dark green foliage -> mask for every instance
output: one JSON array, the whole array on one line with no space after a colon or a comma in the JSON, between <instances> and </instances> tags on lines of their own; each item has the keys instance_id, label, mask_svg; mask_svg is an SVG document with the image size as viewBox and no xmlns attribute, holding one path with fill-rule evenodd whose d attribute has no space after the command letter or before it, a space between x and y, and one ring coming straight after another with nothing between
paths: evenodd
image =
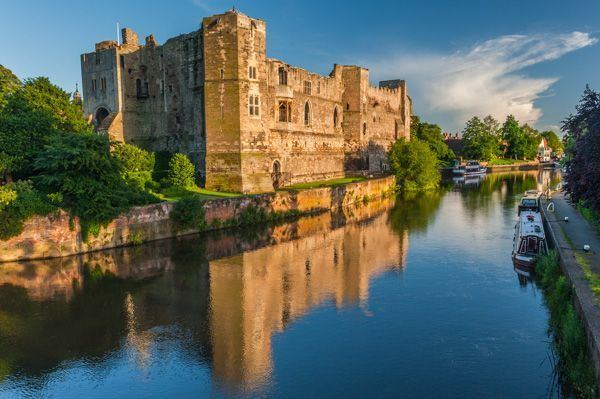
<instances>
[{"instance_id":1,"label":"dark green foliage","mask_svg":"<svg viewBox=\"0 0 600 399\"><path fill-rule=\"evenodd\" d=\"M569 173L564 177L565 183L565 189L571 196L574 202L584 202L585 206L600 214L600 93L587 87L579 103L576 107L577 112L564 120L562 130L568 133L567 144L565 149L567 157L565 164Z\"/></svg>"},{"instance_id":2,"label":"dark green foliage","mask_svg":"<svg viewBox=\"0 0 600 399\"><path fill-rule=\"evenodd\" d=\"M32 216L37 215L45 215L56 209L44 195L35 190L31 182L27 181L18 181L4 186L0 186L0 239L5 240L22 232L23 228L23 223Z\"/></svg>"},{"instance_id":3,"label":"dark green foliage","mask_svg":"<svg viewBox=\"0 0 600 399\"><path fill-rule=\"evenodd\" d=\"M121 143L114 143L112 146L112 155L121 163L121 174L126 184L140 190L144 190L148 184L152 185L152 175L155 164L155 158L154 154L132 145Z\"/></svg>"},{"instance_id":4,"label":"dark green foliage","mask_svg":"<svg viewBox=\"0 0 600 399\"><path fill-rule=\"evenodd\" d=\"M438 168L439 162L436 155L431 149L428 144L420 140L416 139L407 141L403 138L394 143L388 154L391 168L396 177L399 188L404 191L425 190L435 188L439 185L440 179L440 174Z\"/></svg>"},{"instance_id":5,"label":"dark green foliage","mask_svg":"<svg viewBox=\"0 0 600 399\"><path fill-rule=\"evenodd\" d=\"M424 122L421 122L419 116L413 116L411 122L411 138L415 137L427 143L434 152L439 160L445 162L450 162L456 157L452 150L448 147L444 141L443 133L441 127L436 124L432 124Z\"/></svg>"},{"instance_id":6,"label":"dark green foliage","mask_svg":"<svg viewBox=\"0 0 600 399\"><path fill-rule=\"evenodd\" d=\"M155 197L134 188L126 186L121 176L121 170L119 161L111 156L109 149L109 140L105 137L93 134L80 134L63 133L53 135L44 149L36 158L34 165L37 174L34 178L37 187L47 193L62 193L62 206L81 219L82 225L87 224L91 226L107 223L131 206L151 203L155 201Z\"/></svg>"},{"instance_id":7,"label":"dark green foliage","mask_svg":"<svg viewBox=\"0 0 600 399\"><path fill-rule=\"evenodd\" d=\"M0 66L0 109L6 104L7 97L16 91L21 85L21 83L17 76L13 74L10 70L1 65Z\"/></svg>"},{"instance_id":8,"label":"dark green foliage","mask_svg":"<svg viewBox=\"0 0 600 399\"><path fill-rule=\"evenodd\" d=\"M173 210L170 217L175 223L178 230L197 229L201 231L206 229L207 225L205 218L205 211L202 200L196 197L191 196L182 199L175 203Z\"/></svg>"},{"instance_id":9,"label":"dark green foliage","mask_svg":"<svg viewBox=\"0 0 600 399\"><path fill-rule=\"evenodd\" d=\"M502 127L502 136L506 144L506 156L509 157L519 159L526 159L530 160L535 159L541 137L537 131L526 124L519 127L519 123L513 115L509 115Z\"/></svg>"},{"instance_id":10,"label":"dark green foliage","mask_svg":"<svg viewBox=\"0 0 600 399\"><path fill-rule=\"evenodd\" d=\"M561 273L557 255L553 250L546 255L538 258L536 268L538 282L544 291L547 305L550 311L550 330L554 337L554 345L559 356L558 367L566 387L575 393L577 397L590 398L595 397L596 389L594 371L587 352L587 345L584 330L574 308L571 288L565 277Z\"/></svg>"},{"instance_id":11,"label":"dark green foliage","mask_svg":"<svg viewBox=\"0 0 600 399\"><path fill-rule=\"evenodd\" d=\"M264 208L252 205L248 205L238 216L238 225L251 225L265 223L269 221L269 218L268 214Z\"/></svg>"},{"instance_id":12,"label":"dark green foliage","mask_svg":"<svg viewBox=\"0 0 600 399\"><path fill-rule=\"evenodd\" d=\"M474 117L468 121L462 134L463 146L463 157L484 161L489 161L497 157L501 154L500 147L499 124L492 116L488 116L482 121L479 117Z\"/></svg>"},{"instance_id":13,"label":"dark green foliage","mask_svg":"<svg viewBox=\"0 0 600 399\"><path fill-rule=\"evenodd\" d=\"M184 188L191 187L195 185L194 179L195 171L194 165L190 161L186 155L178 153L174 155L169 162L169 167L168 180L171 185Z\"/></svg>"}]
</instances>

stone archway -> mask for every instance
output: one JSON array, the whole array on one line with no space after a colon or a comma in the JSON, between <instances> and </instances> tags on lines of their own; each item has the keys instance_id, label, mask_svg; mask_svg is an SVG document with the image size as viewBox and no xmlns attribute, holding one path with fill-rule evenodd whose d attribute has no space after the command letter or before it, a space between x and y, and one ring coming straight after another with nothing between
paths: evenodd
<instances>
[{"instance_id":1,"label":"stone archway","mask_svg":"<svg viewBox=\"0 0 600 399\"><path fill-rule=\"evenodd\" d=\"M281 166L280 162L277 160L273 162L272 171L272 178L273 186L275 189L279 188L282 184L282 178L281 180L282 175L281 170Z\"/></svg>"},{"instance_id":2,"label":"stone archway","mask_svg":"<svg viewBox=\"0 0 600 399\"><path fill-rule=\"evenodd\" d=\"M108 117L109 113L109 112L105 107L101 107L97 109L95 116L95 122L97 127L100 127L103 121Z\"/></svg>"}]
</instances>

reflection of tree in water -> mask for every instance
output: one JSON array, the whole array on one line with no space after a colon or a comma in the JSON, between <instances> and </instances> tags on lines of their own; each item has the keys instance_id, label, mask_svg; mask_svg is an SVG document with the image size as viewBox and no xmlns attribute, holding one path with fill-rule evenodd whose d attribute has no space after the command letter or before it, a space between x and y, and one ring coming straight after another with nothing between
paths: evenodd
<instances>
[{"instance_id":1,"label":"reflection of tree in water","mask_svg":"<svg viewBox=\"0 0 600 399\"><path fill-rule=\"evenodd\" d=\"M498 174L488 174L478 185L462 187L459 191L461 196L464 208L469 216L474 217L481 214L486 215L492 210L495 202L500 202L505 210L515 208L517 201L521 199L519 195L528 190L537 188L537 182L536 178L539 171Z\"/></svg>"},{"instance_id":2,"label":"reflection of tree in water","mask_svg":"<svg viewBox=\"0 0 600 399\"><path fill-rule=\"evenodd\" d=\"M392 228L402 237L405 232L414 233L424 233L438 210L442 199L447 191L446 189L440 189L419 193L413 192L401 194L398 197L394 207L390 213L390 220Z\"/></svg>"}]
</instances>

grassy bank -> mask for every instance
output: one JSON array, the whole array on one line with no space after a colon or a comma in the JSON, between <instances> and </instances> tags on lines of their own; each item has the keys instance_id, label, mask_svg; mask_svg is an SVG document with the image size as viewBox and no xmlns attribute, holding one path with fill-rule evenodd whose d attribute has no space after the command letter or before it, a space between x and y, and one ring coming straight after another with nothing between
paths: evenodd
<instances>
[{"instance_id":1,"label":"grassy bank","mask_svg":"<svg viewBox=\"0 0 600 399\"><path fill-rule=\"evenodd\" d=\"M511 165L513 165L527 163L532 162L530 161L521 160L517 160L510 158L497 158L490 161L489 161L487 166Z\"/></svg>"},{"instance_id":2,"label":"grassy bank","mask_svg":"<svg viewBox=\"0 0 600 399\"><path fill-rule=\"evenodd\" d=\"M284 187L283 190L294 189L308 189L326 187L334 187L344 185L350 183L363 181L367 180L366 178L361 176L355 177L347 177L335 179L328 180L303 183L296 184Z\"/></svg>"},{"instance_id":3,"label":"grassy bank","mask_svg":"<svg viewBox=\"0 0 600 399\"><path fill-rule=\"evenodd\" d=\"M241 194L234 193L220 192L203 189L196 186L193 186L185 188L172 186L161 190L159 193L153 193L161 200L170 202L193 197L205 200L236 197L240 196Z\"/></svg>"},{"instance_id":4,"label":"grassy bank","mask_svg":"<svg viewBox=\"0 0 600 399\"><path fill-rule=\"evenodd\" d=\"M544 292L547 306L550 312L549 330L553 337L553 344L558 356L558 370L565 389L577 397L584 398L596 398L596 387L593 367L588 354L585 332L573 304L572 289L566 278L561 272L556 252L552 251L548 255L542 256L537 261L536 271L538 282Z\"/></svg>"}]
</instances>

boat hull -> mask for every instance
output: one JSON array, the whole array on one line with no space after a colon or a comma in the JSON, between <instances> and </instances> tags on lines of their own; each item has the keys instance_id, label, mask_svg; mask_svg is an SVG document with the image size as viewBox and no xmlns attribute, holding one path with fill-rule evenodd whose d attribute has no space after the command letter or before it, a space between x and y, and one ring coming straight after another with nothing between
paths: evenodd
<instances>
[{"instance_id":1,"label":"boat hull","mask_svg":"<svg viewBox=\"0 0 600 399\"><path fill-rule=\"evenodd\" d=\"M513 254L512 259L515 266L528 269L531 269L535 268L536 262L536 257L525 256L517 254Z\"/></svg>"}]
</instances>

